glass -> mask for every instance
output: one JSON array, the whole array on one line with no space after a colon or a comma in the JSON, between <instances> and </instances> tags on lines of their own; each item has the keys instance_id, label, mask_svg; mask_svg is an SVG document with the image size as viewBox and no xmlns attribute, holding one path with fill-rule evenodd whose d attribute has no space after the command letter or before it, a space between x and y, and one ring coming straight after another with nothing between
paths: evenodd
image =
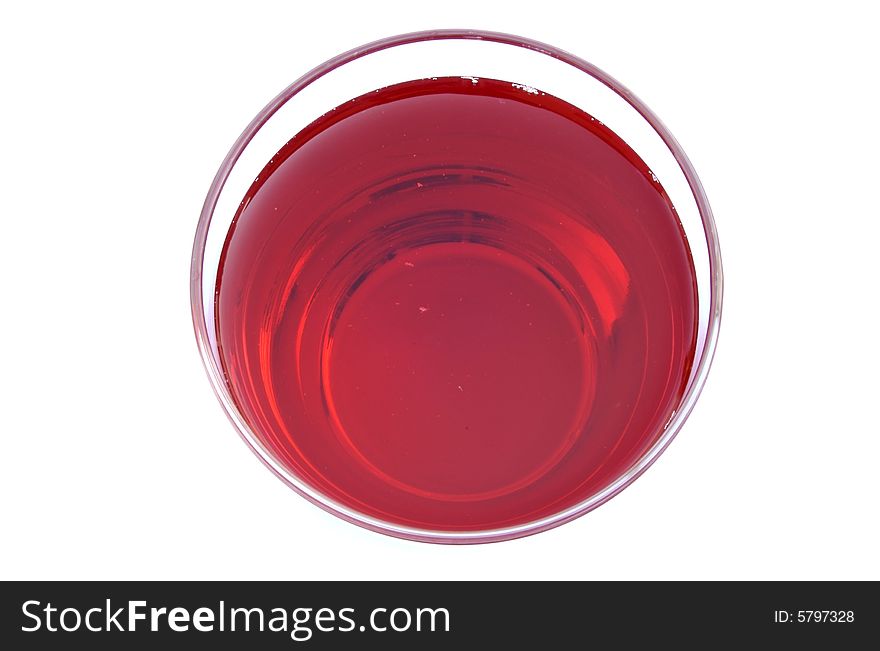
<instances>
[{"instance_id":1,"label":"glass","mask_svg":"<svg viewBox=\"0 0 880 651\"><path fill-rule=\"evenodd\" d=\"M681 428L703 387L716 344L721 310L722 276L718 238L709 204L696 173L680 146L653 112L620 83L587 62L556 48L520 37L488 32L443 30L401 35L378 41L337 56L301 77L270 102L248 125L223 162L208 193L197 228L191 266L191 302L197 342L212 386L235 428L265 465L297 492L330 513L371 530L413 540L446 543L474 543L500 541L532 534L563 524L599 506L631 483L655 461ZM635 151L668 195L690 245L696 289L696 328L692 362L681 396L665 423L658 427L650 445L600 488L574 504L526 522L485 529L418 527L380 517L334 498L283 461L253 426L232 395L218 338L216 318L217 275L229 229L254 181L287 142L318 118L355 98L395 84L433 78L506 80L525 92L538 94L538 89L588 113L618 136Z\"/></svg>"}]
</instances>

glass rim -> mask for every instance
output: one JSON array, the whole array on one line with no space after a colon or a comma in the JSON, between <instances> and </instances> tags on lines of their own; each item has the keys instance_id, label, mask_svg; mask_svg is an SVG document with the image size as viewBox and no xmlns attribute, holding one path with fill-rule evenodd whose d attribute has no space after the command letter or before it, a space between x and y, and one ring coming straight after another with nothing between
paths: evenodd
<instances>
[{"instance_id":1,"label":"glass rim","mask_svg":"<svg viewBox=\"0 0 880 651\"><path fill-rule=\"evenodd\" d=\"M532 39L498 32L462 29L441 29L406 33L377 40L335 56L301 76L270 101L251 121L230 149L213 180L202 208L195 235L190 268L190 295L193 325L201 359L214 391L230 421L248 446L271 471L301 496L341 519L373 531L413 541L454 544L495 542L527 536L554 528L577 518L605 503L632 483L653 464L675 437L690 414L704 386L715 352L721 319L723 276L717 230L709 202L695 169L678 142L655 113L624 85L594 65L566 51ZM707 246L709 273L707 324L702 350L697 346L697 354L687 387L671 419L653 444L629 468L603 489L574 505L551 515L530 522L503 528L469 531L447 531L410 527L372 517L339 503L313 488L274 459L240 417L211 346L204 306L203 269L208 232L220 194L233 168L244 150L264 124L287 102L312 83L341 66L371 54L398 46L436 40L481 40L528 49L561 61L594 78L622 98L651 126L669 150L687 181L702 223Z\"/></svg>"}]
</instances>

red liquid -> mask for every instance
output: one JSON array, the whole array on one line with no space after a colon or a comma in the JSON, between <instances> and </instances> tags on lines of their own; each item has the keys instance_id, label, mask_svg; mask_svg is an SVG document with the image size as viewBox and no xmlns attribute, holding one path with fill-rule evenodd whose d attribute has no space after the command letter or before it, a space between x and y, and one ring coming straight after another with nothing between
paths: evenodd
<instances>
[{"instance_id":1,"label":"red liquid","mask_svg":"<svg viewBox=\"0 0 880 651\"><path fill-rule=\"evenodd\" d=\"M217 331L229 387L244 418L279 461L318 490L342 504L382 520L434 530L484 530L526 523L570 507L608 485L657 439L679 403L693 359L697 324L694 268L683 232L664 190L633 151L604 125L562 100L502 81L445 78L402 83L347 102L297 134L266 167L246 196L227 239L217 285Z\"/></svg>"}]
</instances>

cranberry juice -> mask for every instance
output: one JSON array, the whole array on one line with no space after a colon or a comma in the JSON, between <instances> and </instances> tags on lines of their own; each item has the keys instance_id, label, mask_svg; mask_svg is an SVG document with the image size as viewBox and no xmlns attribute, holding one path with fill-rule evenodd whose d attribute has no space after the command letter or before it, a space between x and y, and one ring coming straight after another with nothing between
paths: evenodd
<instances>
[{"instance_id":1,"label":"cranberry juice","mask_svg":"<svg viewBox=\"0 0 880 651\"><path fill-rule=\"evenodd\" d=\"M216 326L226 381L241 415L273 456L303 481L344 506L385 521L416 528L456 531L495 529L530 522L576 505L612 482L656 441L681 400L694 355L697 326L696 280L689 248L675 211L660 183L632 149L603 124L570 104L529 87L489 79L443 78L402 83L359 97L324 115L290 140L266 166L245 197L227 237L216 286Z\"/></svg>"}]
</instances>

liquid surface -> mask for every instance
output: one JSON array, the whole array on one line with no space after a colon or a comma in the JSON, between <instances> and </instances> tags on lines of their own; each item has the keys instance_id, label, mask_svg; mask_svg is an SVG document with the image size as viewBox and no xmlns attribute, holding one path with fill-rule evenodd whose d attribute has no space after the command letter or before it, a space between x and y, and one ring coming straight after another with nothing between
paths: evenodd
<instances>
[{"instance_id":1,"label":"liquid surface","mask_svg":"<svg viewBox=\"0 0 880 651\"><path fill-rule=\"evenodd\" d=\"M275 457L303 480L341 504L379 519L412 527L452 531L493 529L534 521L574 505L607 486L655 442L680 401L693 358L697 323L695 276L689 250L674 210L654 175L625 143L591 116L550 95L502 81L444 78L397 84L346 103L297 134L266 167L245 198L226 241L217 282L216 325L227 382L242 416Z\"/></svg>"}]
</instances>

